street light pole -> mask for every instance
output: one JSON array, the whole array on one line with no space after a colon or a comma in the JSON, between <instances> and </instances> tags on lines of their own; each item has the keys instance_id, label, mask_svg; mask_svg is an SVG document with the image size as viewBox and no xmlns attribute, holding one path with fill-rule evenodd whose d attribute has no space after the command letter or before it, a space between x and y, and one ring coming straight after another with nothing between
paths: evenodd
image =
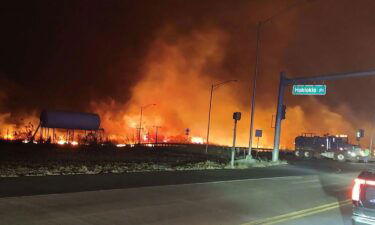
<instances>
[{"instance_id":1,"label":"street light pole","mask_svg":"<svg viewBox=\"0 0 375 225\"><path fill-rule=\"evenodd\" d=\"M207 131L206 142L206 146L205 151L207 154L208 150L209 139L210 127L211 113L212 103L212 99L214 86L212 83L211 87L210 98L209 106L208 119L208 126Z\"/></svg>"},{"instance_id":2,"label":"street light pole","mask_svg":"<svg viewBox=\"0 0 375 225\"><path fill-rule=\"evenodd\" d=\"M255 109L256 89L256 84L259 71L260 51L260 36L261 26L266 23L270 21L274 18L278 16L282 15L286 12L300 5L300 4L304 4L304 2L298 2L296 3L291 5L264 20L258 22L257 29L256 50L256 59L254 72L253 81L252 100L251 104L250 125L250 135L249 139L248 158L250 159L252 158L251 154L252 150L253 130L253 128Z\"/></svg>"},{"instance_id":3,"label":"street light pole","mask_svg":"<svg viewBox=\"0 0 375 225\"><path fill-rule=\"evenodd\" d=\"M138 135L138 143L140 146L141 142L141 133L142 119L143 111L143 107L141 107L140 116L139 128Z\"/></svg>"},{"instance_id":4,"label":"street light pole","mask_svg":"<svg viewBox=\"0 0 375 225\"><path fill-rule=\"evenodd\" d=\"M251 108L250 123L250 134L249 143L248 158L250 159L252 158L251 151L252 153L252 149L253 129L253 125L255 109L255 105L256 89L256 85L258 73L259 58L260 30L262 23L260 22L258 22L257 28L257 32L256 51L256 60L254 73L253 80L252 100Z\"/></svg>"},{"instance_id":5,"label":"street light pole","mask_svg":"<svg viewBox=\"0 0 375 225\"><path fill-rule=\"evenodd\" d=\"M217 88L227 83L232 82L237 82L237 80L228 80L217 84L213 84L211 85L210 100L209 104L208 121L207 133L206 140L206 146L205 151L207 154L208 150L209 140L210 129L211 113L212 105L213 91Z\"/></svg>"},{"instance_id":6,"label":"street light pole","mask_svg":"<svg viewBox=\"0 0 375 225\"><path fill-rule=\"evenodd\" d=\"M141 142L141 137L142 123L143 109L144 109L150 106L154 106L157 104L147 104L149 105L141 106L140 109L141 109L140 114L140 121L139 125L138 138L138 143L140 146Z\"/></svg>"}]
</instances>

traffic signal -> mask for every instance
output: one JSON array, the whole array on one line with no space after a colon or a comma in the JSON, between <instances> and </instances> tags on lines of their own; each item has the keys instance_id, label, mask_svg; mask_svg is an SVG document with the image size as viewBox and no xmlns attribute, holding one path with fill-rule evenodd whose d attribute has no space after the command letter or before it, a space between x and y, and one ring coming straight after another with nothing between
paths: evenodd
<instances>
[{"instance_id":1,"label":"traffic signal","mask_svg":"<svg viewBox=\"0 0 375 225\"><path fill-rule=\"evenodd\" d=\"M286 107L287 109L286 105L282 105L281 119L283 120L286 119Z\"/></svg>"},{"instance_id":2,"label":"traffic signal","mask_svg":"<svg viewBox=\"0 0 375 225\"><path fill-rule=\"evenodd\" d=\"M241 112L234 112L233 115L233 119L236 120L236 121L241 119Z\"/></svg>"},{"instance_id":3,"label":"traffic signal","mask_svg":"<svg viewBox=\"0 0 375 225\"><path fill-rule=\"evenodd\" d=\"M356 138L359 139L364 137L364 129L358 129L356 134Z\"/></svg>"}]
</instances>

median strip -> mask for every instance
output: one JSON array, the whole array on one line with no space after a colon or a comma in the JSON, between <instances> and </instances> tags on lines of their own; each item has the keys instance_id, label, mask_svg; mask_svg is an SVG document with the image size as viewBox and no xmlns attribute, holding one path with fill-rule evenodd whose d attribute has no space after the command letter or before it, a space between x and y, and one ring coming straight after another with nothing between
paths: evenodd
<instances>
[{"instance_id":1,"label":"median strip","mask_svg":"<svg viewBox=\"0 0 375 225\"><path fill-rule=\"evenodd\" d=\"M351 200L350 199L342 201L326 204L315 207L297 211L277 216L258 220L243 224L241 225L260 225L260 224L264 225L268 225L275 224L287 221L292 220L319 213L337 208L347 205L351 204Z\"/></svg>"}]
</instances>

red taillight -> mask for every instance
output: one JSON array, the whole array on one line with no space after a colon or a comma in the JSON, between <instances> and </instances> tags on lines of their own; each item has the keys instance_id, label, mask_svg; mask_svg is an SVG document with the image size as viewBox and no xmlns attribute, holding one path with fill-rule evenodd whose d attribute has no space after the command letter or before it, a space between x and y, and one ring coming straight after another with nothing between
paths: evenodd
<instances>
[{"instance_id":1,"label":"red taillight","mask_svg":"<svg viewBox=\"0 0 375 225\"><path fill-rule=\"evenodd\" d=\"M366 181L365 180L356 178L354 181L355 182L352 190L352 200L355 201L359 201L360 193L360 186L366 183ZM368 180L367 182L369 182Z\"/></svg>"}]
</instances>

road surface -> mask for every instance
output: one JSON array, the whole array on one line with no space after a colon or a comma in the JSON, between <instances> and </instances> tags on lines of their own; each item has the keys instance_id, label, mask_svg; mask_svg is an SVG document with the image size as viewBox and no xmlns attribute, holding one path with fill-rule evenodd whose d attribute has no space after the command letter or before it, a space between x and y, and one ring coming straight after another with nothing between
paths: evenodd
<instances>
[{"instance_id":1,"label":"road surface","mask_svg":"<svg viewBox=\"0 0 375 225\"><path fill-rule=\"evenodd\" d=\"M252 225L260 224L350 224L351 206L349 198L352 179L364 168L375 168L375 164L347 163L339 163L328 160L320 161L297 161L290 165L265 168L238 170L185 171L175 172L137 173L115 175L111 174L66 176L8 178L0 179L0 224L32 224L45 225L80 224L84 225L121 224L224 224Z\"/></svg>"}]
</instances>

